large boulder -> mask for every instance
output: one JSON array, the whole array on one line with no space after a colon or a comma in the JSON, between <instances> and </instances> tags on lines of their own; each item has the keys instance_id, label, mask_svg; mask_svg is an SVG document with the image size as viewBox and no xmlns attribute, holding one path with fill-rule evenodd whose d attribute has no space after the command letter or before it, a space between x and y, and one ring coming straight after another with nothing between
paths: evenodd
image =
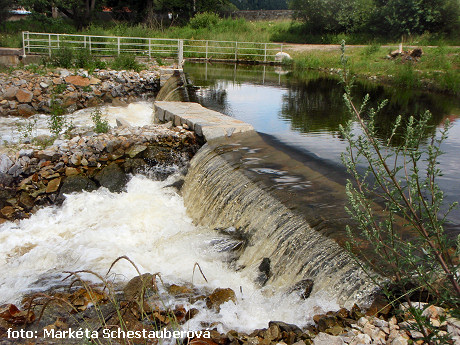
<instances>
[{"instance_id":1,"label":"large boulder","mask_svg":"<svg viewBox=\"0 0 460 345\"><path fill-rule=\"evenodd\" d=\"M101 186L105 187L114 193L121 192L125 186L128 181L128 177L119 166L115 163L111 163L100 171L100 172L95 175L95 179L98 181Z\"/></svg>"},{"instance_id":2,"label":"large boulder","mask_svg":"<svg viewBox=\"0 0 460 345\"><path fill-rule=\"evenodd\" d=\"M64 200L63 199L63 194L70 194L75 192L88 191L92 191L97 189L96 183L87 177L80 175L67 176L62 183L60 191L60 199Z\"/></svg>"}]
</instances>

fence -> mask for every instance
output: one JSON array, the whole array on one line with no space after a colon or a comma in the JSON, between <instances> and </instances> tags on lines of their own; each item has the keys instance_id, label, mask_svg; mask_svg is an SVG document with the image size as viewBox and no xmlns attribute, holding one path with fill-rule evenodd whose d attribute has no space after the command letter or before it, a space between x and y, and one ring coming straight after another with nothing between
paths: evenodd
<instances>
[{"instance_id":1,"label":"fence","mask_svg":"<svg viewBox=\"0 0 460 345\"><path fill-rule=\"evenodd\" d=\"M129 54L149 58L149 59L158 57L163 58L170 57L177 58L181 65L185 58L194 59L243 61L267 62L274 62L276 53L283 51L283 45L274 43L241 42L229 41L202 40L184 39L154 38L105 36L97 36L45 33L23 32L23 43L24 55L39 54L52 55L53 51L66 47L74 49L87 49L92 55L107 56L114 56L124 54Z\"/></svg>"}]
</instances>

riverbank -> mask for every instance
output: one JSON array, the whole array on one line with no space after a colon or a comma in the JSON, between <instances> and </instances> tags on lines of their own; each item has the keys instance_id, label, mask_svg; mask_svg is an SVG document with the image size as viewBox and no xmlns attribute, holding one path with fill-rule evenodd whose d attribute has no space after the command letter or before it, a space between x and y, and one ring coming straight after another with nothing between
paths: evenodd
<instances>
[{"instance_id":1,"label":"riverbank","mask_svg":"<svg viewBox=\"0 0 460 345\"><path fill-rule=\"evenodd\" d=\"M350 72L360 78L377 83L392 85L399 87L446 93L455 95L459 95L460 85L460 48L443 46L437 47L422 47L422 56L413 59L409 54L393 57L389 56L396 48L382 46L374 44L367 46L354 46L346 48ZM300 45L286 48L293 58L294 72L301 73L305 70L319 70L334 74L338 74L343 68L340 58L341 54L340 46L319 46L315 49L305 49ZM410 51L416 47L402 47L406 51Z\"/></svg>"},{"instance_id":2,"label":"riverbank","mask_svg":"<svg viewBox=\"0 0 460 345\"><path fill-rule=\"evenodd\" d=\"M153 98L159 90L162 84L172 73L171 68L161 68L153 63L145 70L139 72L123 70L97 69L91 73L83 69L72 70L63 68L50 68L32 64L20 69L14 69L8 73L0 73L0 114L4 116L21 116L28 117L37 113L48 114L59 108L62 112L71 112L84 108L93 107L107 103L122 105L142 99Z\"/></svg>"}]
</instances>

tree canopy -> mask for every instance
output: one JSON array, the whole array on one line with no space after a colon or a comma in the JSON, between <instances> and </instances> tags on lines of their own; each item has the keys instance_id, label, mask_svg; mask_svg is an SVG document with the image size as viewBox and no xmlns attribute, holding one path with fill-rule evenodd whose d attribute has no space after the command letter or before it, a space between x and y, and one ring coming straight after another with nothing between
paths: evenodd
<instances>
[{"instance_id":1,"label":"tree canopy","mask_svg":"<svg viewBox=\"0 0 460 345\"><path fill-rule=\"evenodd\" d=\"M290 0L289 4L291 9L295 10L295 17L305 22L306 30L313 34L348 32L365 32L388 35L395 37L403 35L421 34L427 31L432 32L453 32L459 29L460 0L343 0L339 1L333 0Z\"/></svg>"}]
</instances>

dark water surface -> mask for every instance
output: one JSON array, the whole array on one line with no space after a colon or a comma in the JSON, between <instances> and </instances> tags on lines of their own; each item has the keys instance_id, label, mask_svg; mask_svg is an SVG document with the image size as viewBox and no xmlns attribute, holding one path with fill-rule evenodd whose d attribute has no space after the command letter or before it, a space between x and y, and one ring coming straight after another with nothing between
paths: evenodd
<instances>
[{"instance_id":1,"label":"dark water surface","mask_svg":"<svg viewBox=\"0 0 460 345\"><path fill-rule=\"evenodd\" d=\"M301 213L309 212L315 219L319 217L318 224L325 224L331 219L345 219L343 207L346 202L342 187L318 191L310 179L305 180L305 175L294 173L301 164L319 174L316 180L321 181L321 175L342 186L346 175L339 156L347 147L339 132L339 125L345 123L350 117L343 104L343 89L335 78L314 71L300 75L285 72L280 67L191 64L187 64L184 69L195 88L191 99L207 107L252 124L262 135L263 141L288 154L292 161L283 156L283 163L279 163L280 155L260 154L252 158L257 151L263 152L269 149L248 139L238 144L240 154L239 161L251 166L246 169L248 174L258 174L261 180L271 180L269 189L286 191L284 198L292 209L297 208ZM386 140L390 134L393 122L398 114L407 119L411 115L417 116L427 110L432 113L431 128L426 134L427 140L434 133L438 133L448 118L453 125L442 148L445 153L440 159L440 166L444 175L437 180L445 193L446 203L460 200L460 101L457 97L415 91L408 89L360 83L356 85L354 91L357 104L368 92L374 105L385 98L390 102L377 117L379 139ZM449 232L460 233L460 210L456 209L450 215ZM330 233L336 231L326 226L325 232Z\"/></svg>"}]
</instances>

